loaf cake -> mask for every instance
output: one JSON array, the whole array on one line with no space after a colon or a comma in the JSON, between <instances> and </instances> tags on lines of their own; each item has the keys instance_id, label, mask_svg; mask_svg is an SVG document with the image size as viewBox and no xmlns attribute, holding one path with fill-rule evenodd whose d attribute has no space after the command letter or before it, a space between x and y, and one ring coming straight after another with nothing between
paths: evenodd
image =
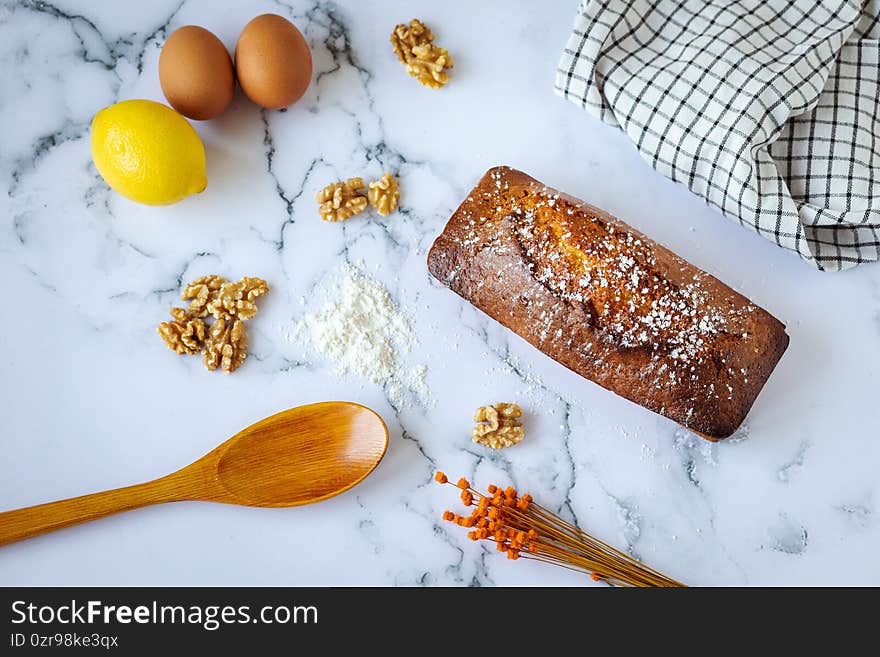
<instances>
[{"instance_id":1,"label":"loaf cake","mask_svg":"<svg viewBox=\"0 0 880 657\"><path fill-rule=\"evenodd\" d=\"M546 186L522 172L508 167L490 168L453 215L427 255L432 276L546 354L582 376L634 402L671 419L709 440L728 438L739 427L788 344L784 324L734 290L606 212Z\"/></svg>"}]
</instances>

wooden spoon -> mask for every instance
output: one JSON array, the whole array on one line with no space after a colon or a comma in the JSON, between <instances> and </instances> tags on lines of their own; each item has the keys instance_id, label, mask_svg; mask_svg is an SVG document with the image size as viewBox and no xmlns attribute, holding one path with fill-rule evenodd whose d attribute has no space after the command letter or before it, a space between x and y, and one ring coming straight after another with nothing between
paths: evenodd
<instances>
[{"instance_id":1,"label":"wooden spoon","mask_svg":"<svg viewBox=\"0 0 880 657\"><path fill-rule=\"evenodd\" d=\"M259 507L284 507L302 505L326 499L350 489L372 472L384 456L388 442L387 428L380 416L370 409L351 402L324 402L288 409L249 426L192 464L162 478L136 485L6 512L0 514L0 546L116 513L158 503L191 500L219 502Z\"/></svg>"}]
</instances>

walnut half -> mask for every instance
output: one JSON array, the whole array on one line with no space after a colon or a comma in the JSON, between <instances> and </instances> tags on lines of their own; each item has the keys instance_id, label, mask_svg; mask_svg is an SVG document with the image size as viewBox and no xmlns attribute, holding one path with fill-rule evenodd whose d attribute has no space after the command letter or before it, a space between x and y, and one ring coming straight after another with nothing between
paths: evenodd
<instances>
[{"instance_id":1,"label":"walnut half","mask_svg":"<svg viewBox=\"0 0 880 657\"><path fill-rule=\"evenodd\" d=\"M474 416L475 426L473 432L473 441L495 449L505 448L520 443L523 439L525 434L523 426L519 419L522 415L522 410L517 404L507 403L497 403L497 404L478 408Z\"/></svg>"},{"instance_id":2,"label":"walnut half","mask_svg":"<svg viewBox=\"0 0 880 657\"><path fill-rule=\"evenodd\" d=\"M216 296L223 285L227 283L226 279L220 276L214 275L209 275L195 279L185 287L181 295L182 300L190 300L188 312L195 317L206 317L210 311L208 306Z\"/></svg>"},{"instance_id":3,"label":"walnut half","mask_svg":"<svg viewBox=\"0 0 880 657\"><path fill-rule=\"evenodd\" d=\"M204 362L207 369L214 370L220 367L224 373L230 373L238 368L246 358L247 340L246 332L243 320L221 315L210 327L204 350Z\"/></svg>"},{"instance_id":4,"label":"walnut half","mask_svg":"<svg viewBox=\"0 0 880 657\"><path fill-rule=\"evenodd\" d=\"M395 26L390 38L395 53L400 61L405 64L408 73L422 84L431 88L438 88L444 86L449 80L449 76L445 69L453 68L453 60L446 49L433 45L434 36L430 29L417 19L412 19L409 24L399 24Z\"/></svg>"},{"instance_id":5,"label":"walnut half","mask_svg":"<svg viewBox=\"0 0 880 657\"><path fill-rule=\"evenodd\" d=\"M207 305L207 310L218 319L225 315L232 316L244 320L248 320L255 316L257 309L255 300L268 292L268 285L265 280L254 277L245 277L237 282L226 282L220 287L215 296Z\"/></svg>"},{"instance_id":6,"label":"walnut half","mask_svg":"<svg viewBox=\"0 0 880 657\"><path fill-rule=\"evenodd\" d=\"M316 195L316 200L319 204L319 215L323 221L343 221L364 211L368 203L368 198L361 193L365 186L363 179L358 177L349 179L344 182L335 182L328 185Z\"/></svg>"},{"instance_id":7,"label":"walnut half","mask_svg":"<svg viewBox=\"0 0 880 657\"><path fill-rule=\"evenodd\" d=\"M446 49L437 47L432 44L425 44L412 48L413 57L406 64L407 72L413 77L417 78L420 83L430 88L440 88L449 82L449 75L444 71L453 67L453 61Z\"/></svg>"},{"instance_id":8,"label":"walnut half","mask_svg":"<svg viewBox=\"0 0 880 657\"><path fill-rule=\"evenodd\" d=\"M369 184L368 195L369 202L377 211L382 216L387 216L393 212L397 207L400 194L397 181L391 174L386 172L379 180L374 181Z\"/></svg>"},{"instance_id":9,"label":"walnut half","mask_svg":"<svg viewBox=\"0 0 880 657\"><path fill-rule=\"evenodd\" d=\"M396 25L390 37L393 49L401 63L406 64L408 60L412 57L412 48L419 45L433 42L434 36L430 29L418 19L412 19L409 24L400 24Z\"/></svg>"},{"instance_id":10,"label":"walnut half","mask_svg":"<svg viewBox=\"0 0 880 657\"><path fill-rule=\"evenodd\" d=\"M206 336L206 327L202 319L189 313L184 308L172 308L171 313L173 320L160 323L157 328L158 333L169 348L180 354L194 355L200 352L203 348Z\"/></svg>"}]
</instances>

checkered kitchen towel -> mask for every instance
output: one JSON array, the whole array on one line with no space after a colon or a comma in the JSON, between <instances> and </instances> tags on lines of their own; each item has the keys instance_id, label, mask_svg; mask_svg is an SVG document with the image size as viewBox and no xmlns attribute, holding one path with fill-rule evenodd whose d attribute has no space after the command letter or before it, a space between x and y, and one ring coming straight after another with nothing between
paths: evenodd
<instances>
[{"instance_id":1,"label":"checkered kitchen towel","mask_svg":"<svg viewBox=\"0 0 880 657\"><path fill-rule=\"evenodd\" d=\"M659 172L685 185L723 213L824 270L839 270L880 259L880 0L583 0L557 72L556 91L600 118L624 130L644 158Z\"/></svg>"}]
</instances>

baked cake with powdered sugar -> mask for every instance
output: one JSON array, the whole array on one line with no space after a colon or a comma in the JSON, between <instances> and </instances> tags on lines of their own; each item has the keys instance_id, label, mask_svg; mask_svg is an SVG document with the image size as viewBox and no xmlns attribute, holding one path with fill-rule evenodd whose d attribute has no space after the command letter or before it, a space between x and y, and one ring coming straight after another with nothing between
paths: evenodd
<instances>
[{"instance_id":1,"label":"baked cake with powdered sugar","mask_svg":"<svg viewBox=\"0 0 880 657\"><path fill-rule=\"evenodd\" d=\"M735 291L606 212L546 186L522 172L505 166L489 170L453 215L429 252L428 266L432 276L569 369L630 400L675 421L712 441L728 437L739 427L789 342L783 323Z\"/></svg>"}]
</instances>

